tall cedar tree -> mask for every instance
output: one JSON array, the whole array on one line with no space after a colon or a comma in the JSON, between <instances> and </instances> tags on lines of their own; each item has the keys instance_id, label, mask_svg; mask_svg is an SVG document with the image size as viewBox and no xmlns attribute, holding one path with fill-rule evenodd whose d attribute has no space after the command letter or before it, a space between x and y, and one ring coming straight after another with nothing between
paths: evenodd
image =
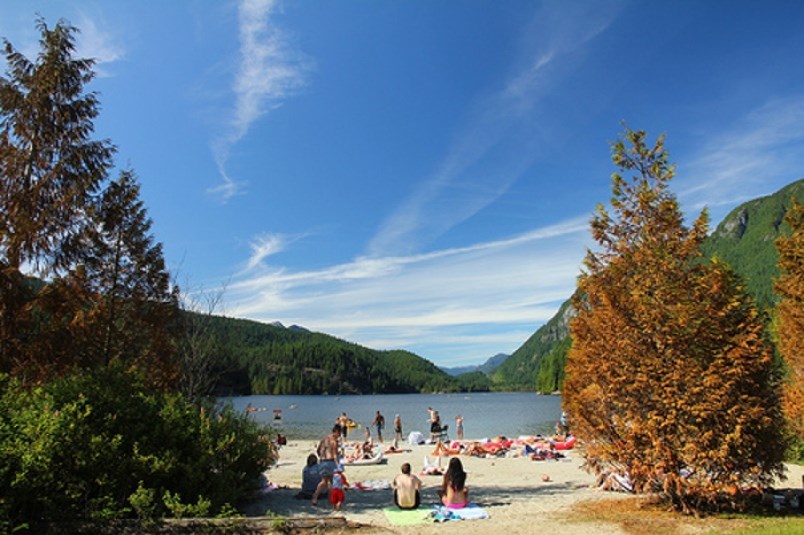
<instances>
[{"instance_id":1,"label":"tall cedar tree","mask_svg":"<svg viewBox=\"0 0 804 535\"><path fill-rule=\"evenodd\" d=\"M70 265L76 252L71 246L78 242L72 238L80 232L95 193L105 178L111 165L114 148L108 140L92 140L93 120L99 113L99 105L95 94L85 92L84 88L93 78L93 60L73 58L75 29L61 21L51 30L41 18L36 24L41 35L39 55L32 62L4 39L4 53L7 65L6 76L0 78L0 251L0 304L2 315L0 326L0 370L18 369L26 365L24 352L20 348L30 327L26 304L33 292L19 269L25 265L33 266L44 273L53 272Z\"/></svg>"},{"instance_id":2,"label":"tall cedar tree","mask_svg":"<svg viewBox=\"0 0 804 535\"><path fill-rule=\"evenodd\" d=\"M117 181L106 183L114 148L108 140L91 140L99 105L96 95L83 90L93 77L93 60L73 59L75 28L61 21L51 30L41 18L37 24L42 36L37 62L31 62L5 41L8 77L0 79L1 124L0 137L0 184L3 206L0 228L2 318L0 371L9 371L29 382L44 380L74 367L89 368L122 361L126 367L145 369L154 383L164 387L177 381L173 332L177 300L171 293L161 247L150 235L151 222L139 198L139 187L132 171L123 171ZM46 285L27 278L20 269L32 269L37 275L49 277Z\"/></svg>"},{"instance_id":3,"label":"tall cedar tree","mask_svg":"<svg viewBox=\"0 0 804 535\"><path fill-rule=\"evenodd\" d=\"M573 342L568 358L563 392L565 407L573 419L573 430L586 443L586 465L597 474L609 469L627 471L637 492L661 491L676 509L687 512L741 506L740 489L747 485L765 486L783 470L782 414L771 349L763 336L763 324L737 276L720 261L704 262L698 249L707 232L708 215L704 211L689 230L684 225L678 203L666 187L674 174L661 136L653 147L646 145L646 132L627 130L612 147L613 161L623 174L634 173L630 180L615 172L612 177L612 215L601 205L591 223L593 236L601 248L588 253L573 303L579 314L571 323Z\"/></svg>"},{"instance_id":4,"label":"tall cedar tree","mask_svg":"<svg viewBox=\"0 0 804 535\"><path fill-rule=\"evenodd\" d=\"M88 328L95 343L85 345L93 351L97 364L107 365L113 361L119 361L131 366L149 370L151 377L167 384L176 382L177 370L172 358L175 352L172 346L173 335L171 327L176 326L177 306L171 292L170 278L164 264L161 244L156 242L150 234L152 223L139 197L139 186L132 171L123 171L118 178L105 188L93 213L94 223L88 231L88 248L82 263L82 272L94 301L94 307L85 314L83 325Z\"/></svg>"},{"instance_id":5,"label":"tall cedar tree","mask_svg":"<svg viewBox=\"0 0 804 535\"><path fill-rule=\"evenodd\" d=\"M790 234L777 239L776 245L779 253L779 267L782 274L775 283L775 289L781 298L777 309L779 322L778 335L778 346L788 366L788 375L785 382L783 405L793 432L800 441L804 441L804 216L804 205L798 204L794 198L786 218L791 230Z\"/></svg>"}]
</instances>

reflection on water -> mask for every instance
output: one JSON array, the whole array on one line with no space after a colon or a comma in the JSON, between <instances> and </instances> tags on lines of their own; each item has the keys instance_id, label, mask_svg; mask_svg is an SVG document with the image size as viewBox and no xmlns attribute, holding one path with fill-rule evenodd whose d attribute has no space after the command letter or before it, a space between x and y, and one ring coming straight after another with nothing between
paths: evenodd
<instances>
[{"instance_id":1,"label":"reflection on water","mask_svg":"<svg viewBox=\"0 0 804 535\"><path fill-rule=\"evenodd\" d=\"M317 439L330 430L337 416L344 412L358 424L350 432L350 436L365 437L365 427L371 423L378 409L387 419L383 439L393 439L393 420L396 413L402 417L404 437L412 431L419 431L429 437L428 406L440 412L443 423L448 424L450 437L455 439L455 417L459 414L464 417L465 438L479 438L503 435L511 437L552 432L561 413L561 398L557 396L544 396L533 393L459 393L455 394L412 394L313 396L250 396L223 398L223 402L231 402L235 410L244 411L250 406L254 410L249 413L255 420L277 428L292 439ZM281 419L276 420L274 415L281 413Z\"/></svg>"}]
</instances>

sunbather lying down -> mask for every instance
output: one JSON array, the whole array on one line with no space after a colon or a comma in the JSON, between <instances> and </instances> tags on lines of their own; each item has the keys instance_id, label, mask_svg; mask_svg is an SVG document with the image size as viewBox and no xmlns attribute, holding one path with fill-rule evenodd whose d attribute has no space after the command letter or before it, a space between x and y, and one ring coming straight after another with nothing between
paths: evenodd
<instances>
[{"instance_id":1,"label":"sunbather lying down","mask_svg":"<svg viewBox=\"0 0 804 535\"><path fill-rule=\"evenodd\" d=\"M485 442L473 441L471 442L453 442L450 447L441 442L437 443L435 448L432 453L433 456L439 456L460 455L486 457L498 455L507 451L508 447L505 443L497 442Z\"/></svg>"},{"instance_id":2,"label":"sunbather lying down","mask_svg":"<svg viewBox=\"0 0 804 535\"><path fill-rule=\"evenodd\" d=\"M605 490L623 492L633 492L633 485L627 472L609 471L603 471L598 477L598 490Z\"/></svg>"},{"instance_id":3,"label":"sunbather lying down","mask_svg":"<svg viewBox=\"0 0 804 535\"><path fill-rule=\"evenodd\" d=\"M437 457L437 463L431 463L426 455L424 458L424 465L420 475L443 475L444 469L439 466L440 458Z\"/></svg>"},{"instance_id":4,"label":"sunbather lying down","mask_svg":"<svg viewBox=\"0 0 804 535\"><path fill-rule=\"evenodd\" d=\"M440 456L459 455L462 451L461 447L449 448L442 442L438 441L431 455L436 456Z\"/></svg>"}]
</instances>

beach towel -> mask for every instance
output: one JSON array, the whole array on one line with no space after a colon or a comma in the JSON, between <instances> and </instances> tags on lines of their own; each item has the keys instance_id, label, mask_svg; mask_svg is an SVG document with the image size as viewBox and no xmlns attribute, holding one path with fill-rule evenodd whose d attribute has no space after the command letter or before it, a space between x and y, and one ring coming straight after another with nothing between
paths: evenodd
<instances>
[{"instance_id":1,"label":"beach towel","mask_svg":"<svg viewBox=\"0 0 804 535\"><path fill-rule=\"evenodd\" d=\"M452 520L472 520L485 519L489 518L489 514L482 508L475 504L470 504L465 507L460 509L451 509L444 506L436 505L430 513L435 522L442 522Z\"/></svg>"},{"instance_id":2,"label":"beach towel","mask_svg":"<svg viewBox=\"0 0 804 535\"><path fill-rule=\"evenodd\" d=\"M396 526L424 524L432 522L431 511L425 508L410 510L402 510L393 506L384 508L383 511L390 524Z\"/></svg>"}]
</instances>

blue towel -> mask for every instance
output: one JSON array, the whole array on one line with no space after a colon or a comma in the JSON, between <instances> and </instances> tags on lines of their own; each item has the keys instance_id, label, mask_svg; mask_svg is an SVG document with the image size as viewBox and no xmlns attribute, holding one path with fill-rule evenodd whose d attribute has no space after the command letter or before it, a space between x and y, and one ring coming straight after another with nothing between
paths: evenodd
<instances>
[{"instance_id":1,"label":"blue towel","mask_svg":"<svg viewBox=\"0 0 804 535\"><path fill-rule=\"evenodd\" d=\"M460 509L451 509L445 506L440 506L436 505L431 513L432 518L436 522L444 522L450 520L470 520L485 519L489 518L489 514L482 508L475 504L470 504L465 507Z\"/></svg>"}]
</instances>

